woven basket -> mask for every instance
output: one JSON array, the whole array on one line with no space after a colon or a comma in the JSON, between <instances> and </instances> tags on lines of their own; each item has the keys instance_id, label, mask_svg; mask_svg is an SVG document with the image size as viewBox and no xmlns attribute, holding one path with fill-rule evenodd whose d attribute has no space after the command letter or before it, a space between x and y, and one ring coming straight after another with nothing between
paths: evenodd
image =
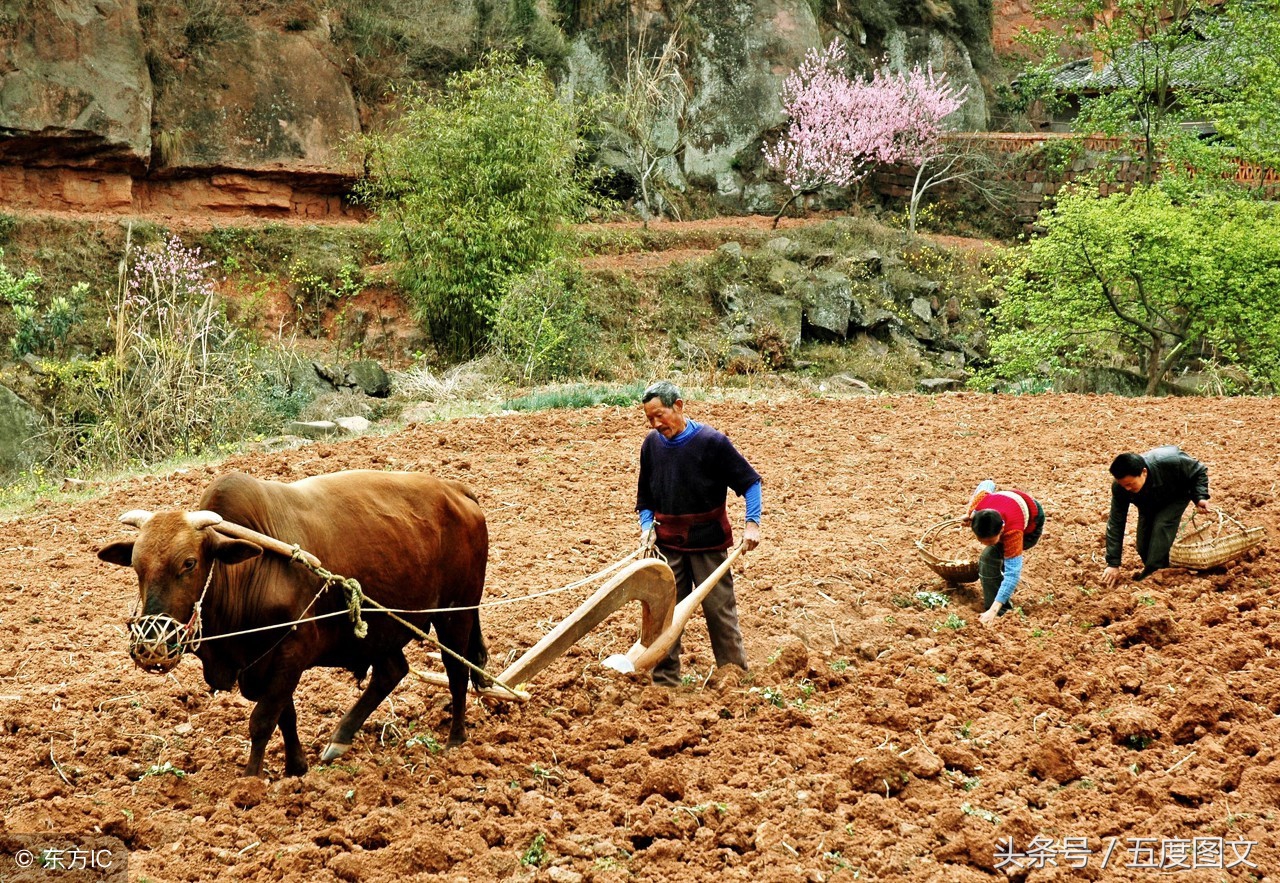
<instances>
[{"instance_id":1,"label":"woven basket","mask_svg":"<svg viewBox=\"0 0 1280 883\"><path fill-rule=\"evenodd\" d=\"M1170 565L1179 567L1200 570L1216 567L1238 558L1246 552L1262 544L1265 539L1265 528L1260 526L1247 528L1240 522L1221 510L1216 510L1217 519L1197 527L1195 511L1185 523L1170 550Z\"/></svg>"},{"instance_id":2,"label":"woven basket","mask_svg":"<svg viewBox=\"0 0 1280 883\"><path fill-rule=\"evenodd\" d=\"M958 533L965 530L962 519L949 519L931 527L914 543L927 564L932 570L949 583L963 583L976 581L978 577L978 560L953 557L943 557L934 550L946 549L951 550L960 545L962 538Z\"/></svg>"}]
</instances>

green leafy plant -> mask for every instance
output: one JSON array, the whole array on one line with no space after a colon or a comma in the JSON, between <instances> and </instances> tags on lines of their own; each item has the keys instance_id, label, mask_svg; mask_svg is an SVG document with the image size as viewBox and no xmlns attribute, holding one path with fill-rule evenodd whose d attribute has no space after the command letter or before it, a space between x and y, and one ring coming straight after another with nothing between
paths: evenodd
<instances>
[{"instance_id":1,"label":"green leafy plant","mask_svg":"<svg viewBox=\"0 0 1280 883\"><path fill-rule=\"evenodd\" d=\"M445 748L432 733L420 733L409 738L404 742L408 746L415 746L420 745L426 748L430 754L435 755L442 753Z\"/></svg>"},{"instance_id":2,"label":"green leafy plant","mask_svg":"<svg viewBox=\"0 0 1280 883\"><path fill-rule=\"evenodd\" d=\"M950 613L946 619L935 624L934 629L937 630L941 629L956 630L962 629L967 625L966 621L954 613Z\"/></svg>"},{"instance_id":3,"label":"green leafy plant","mask_svg":"<svg viewBox=\"0 0 1280 883\"><path fill-rule=\"evenodd\" d=\"M160 764L154 764L148 767L143 772L138 780L157 776L170 775L180 779L185 778L188 774L183 770L174 766L170 761L166 761Z\"/></svg>"},{"instance_id":4,"label":"green leafy plant","mask_svg":"<svg viewBox=\"0 0 1280 883\"><path fill-rule=\"evenodd\" d=\"M563 781L564 775L562 770L558 767L545 767L536 762L530 764L529 769L540 786L553 789Z\"/></svg>"},{"instance_id":5,"label":"green leafy plant","mask_svg":"<svg viewBox=\"0 0 1280 883\"><path fill-rule=\"evenodd\" d=\"M501 299L494 321L494 339L498 354L516 369L523 383L567 377L581 369L592 346L591 327L587 319L582 277L576 267L566 262L556 261L509 280Z\"/></svg>"},{"instance_id":6,"label":"green leafy plant","mask_svg":"<svg viewBox=\"0 0 1280 883\"><path fill-rule=\"evenodd\" d=\"M967 802L962 804L961 810L964 814L976 817L995 825L1000 824L1000 817L994 812L973 806Z\"/></svg>"},{"instance_id":7,"label":"green leafy plant","mask_svg":"<svg viewBox=\"0 0 1280 883\"><path fill-rule=\"evenodd\" d=\"M526 867L539 868L546 864L549 859L546 847L546 835L540 832L532 840L521 856L520 863Z\"/></svg>"},{"instance_id":8,"label":"green leafy plant","mask_svg":"<svg viewBox=\"0 0 1280 883\"><path fill-rule=\"evenodd\" d=\"M1139 751L1144 750L1154 741L1149 735L1140 733L1128 735L1125 739L1125 743L1130 749Z\"/></svg>"},{"instance_id":9,"label":"green leafy plant","mask_svg":"<svg viewBox=\"0 0 1280 883\"><path fill-rule=\"evenodd\" d=\"M823 853L823 858L833 865L834 870L850 870L854 867L846 860L841 851L837 850L834 850Z\"/></svg>"},{"instance_id":10,"label":"green leafy plant","mask_svg":"<svg viewBox=\"0 0 1280 883\"><path fill-rule=\"evenodd\" d=\"M569 254L573 241L565 223L580 216L589 200L586 179L574 164L577 155L576 122L570 108L559 100L544 68L536 62L518 64L510 54L489 55L481 66L451 76L442 94L406 96L394 131L366 139L368 174L356 190L377 215L387 256L396 263L398 281L415 305L441 355L463 359L480 353L488 344L509 281Z\"/></svg>"},{"instance_id":11,"label":"green leafy plant","mask_svg":"<svg viewBox=\"0 0 1280 883\"><path fill-rule=\"evenodd\" d=\"M915 593L915 601L924 609L937 609L946 607L949 603L949 598L945 593L929 590L922 590Z\"/></svg>"},{"instance_id":12,"label":"green leafy plant","mask_svg":"<svg viewBox=\"0 0 1280 883\"><path fill-rule=\"evenodd\" d=\"M310 334L318 334L322 329L326 314L346 300L357 295L365 288L359 268L353 264L345 262L340 265L336 273L331 277L316 267L305 257L295 256L289 265L290 295L301 326Z\"/></svg>"}]
</instances>

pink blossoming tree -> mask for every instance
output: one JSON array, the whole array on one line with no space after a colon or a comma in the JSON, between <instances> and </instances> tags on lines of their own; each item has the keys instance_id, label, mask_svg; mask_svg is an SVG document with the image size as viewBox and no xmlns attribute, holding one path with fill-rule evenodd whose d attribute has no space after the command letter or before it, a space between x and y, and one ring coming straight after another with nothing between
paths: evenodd
<instances>
[{"instance_id":1,"label":"pink blossoming tree","mask_svg":"<svg viewBox=\"0 0 1280 883\"><path fill-rule=\"evenodd\" d=\"M786 133L776 144L764 146L765 162L778 173L792 193L774 218L774 227L791 202L827 187L846 187L862 179L881 163L900 162L922 165L939 152L946 117L961 106L966 88L955 90L942 74L917 66L902 74L877 69L870 77L852 78L842 70L845 53L839 42L834 40L824 51L810 50L801 65L784 80L781 102L790 119Z\"/></svg>"}]
</instances>

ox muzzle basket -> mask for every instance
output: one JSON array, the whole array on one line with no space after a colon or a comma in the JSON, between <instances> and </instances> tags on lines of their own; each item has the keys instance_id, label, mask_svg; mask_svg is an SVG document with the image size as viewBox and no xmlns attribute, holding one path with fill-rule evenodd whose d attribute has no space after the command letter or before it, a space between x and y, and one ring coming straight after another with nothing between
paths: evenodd
<instances>
[{"instance_id":1,"label":"ox muzzle basket","mask_svg":"<svg viewBox=\"0 0 1280 883\"><path fill-rule=\"evenodd\" d=\"M198 615L193 617L193 622L185 625L164 613L130 618L128 623L130 656L140 668L148 672L165 673L174 668L188 650L193 652L198 649L201 642L201 620Z\"/></svg>"}]
</instances>

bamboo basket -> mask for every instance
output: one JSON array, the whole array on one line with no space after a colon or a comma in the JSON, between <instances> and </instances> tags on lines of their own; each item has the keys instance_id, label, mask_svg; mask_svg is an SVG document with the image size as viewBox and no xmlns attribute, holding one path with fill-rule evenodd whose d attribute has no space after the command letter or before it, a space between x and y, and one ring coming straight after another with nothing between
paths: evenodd
<instances>
[{"instance_id":1,"label":"bamboo basket","mask_svg":"<svg viewBox=\"0 0 1280 883\"><path fill-rule=\"evenodd\" d=\"M1216 520L1197 527L1195 513L1184 523L1170 550L1169 560L1172 566L1201 570L1220 566L1239 557L1249 550L1262 544L1265 539L1265 527L1259 526L1246 528L1242 523L1218 508Z\"/></svg>"},{"instance_id":2,"label":"bamboo basket","mask_svg":"<svg viewBox=\"0 0 1280 883\"><path fill-rule=\"evenodd\" d=\"M948 583L964 583L976 581L978 577L978 560L958 557L959 553L955 549L961 544L962 536L951 536L965 530L961 519L949 519L927 529L915 543L918 550L928 566Z\"/></svg>"}]
</instances>

